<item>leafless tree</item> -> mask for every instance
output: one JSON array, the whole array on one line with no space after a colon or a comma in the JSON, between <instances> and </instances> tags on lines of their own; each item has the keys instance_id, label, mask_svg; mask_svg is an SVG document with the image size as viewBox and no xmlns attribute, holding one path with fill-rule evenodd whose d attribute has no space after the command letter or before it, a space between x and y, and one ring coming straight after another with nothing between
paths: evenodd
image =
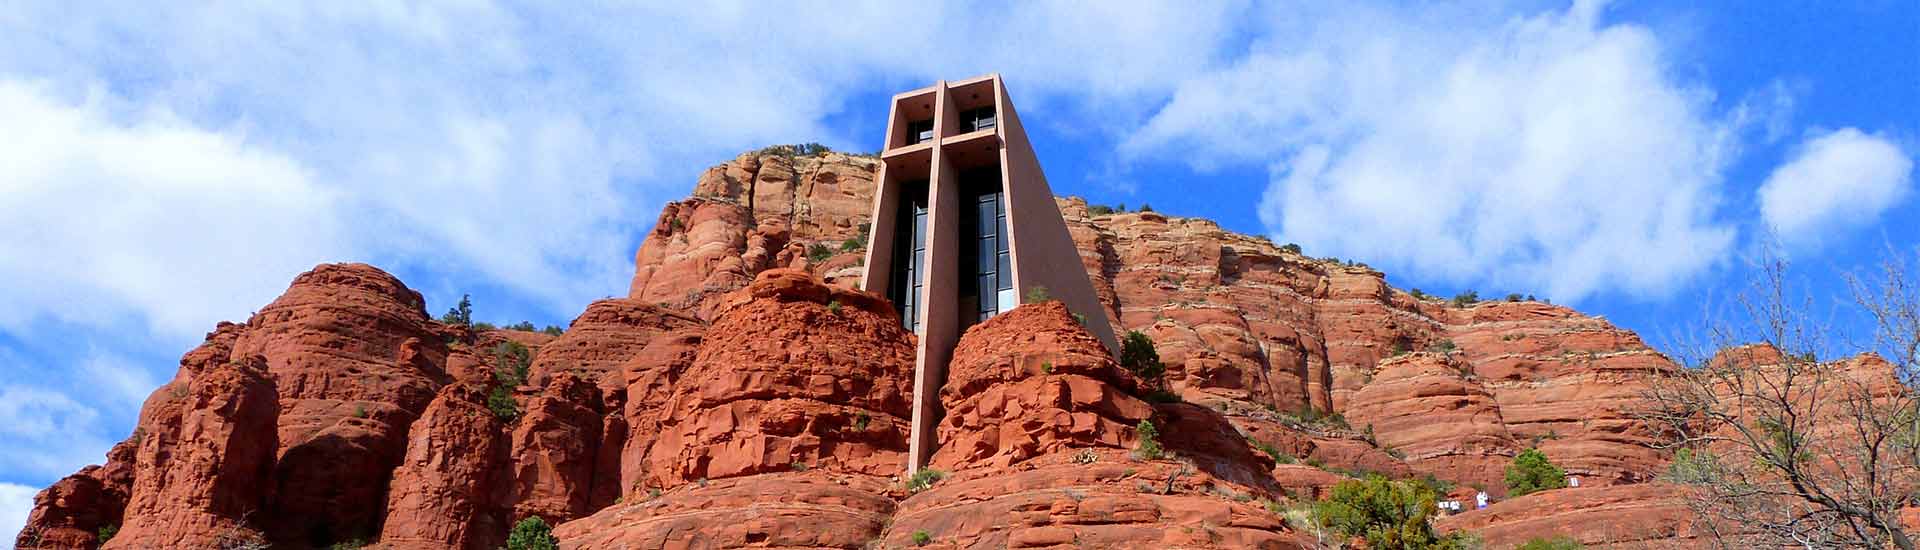
<instances>
[{"instance_id":1,"label":"leafless tree","mask_svg":"<svg viewBox=\"0 0 1920 550\"><path fill-rule=\"evenodd\" d=\"M1652 385L1640 417L1662 433L1676 458L1666 477L1684 485L1702 535L1729 547L1887 548L1915 549L1914 535L1900 522L1901 511L1920 502L1920 421L1912 388L1920 345L1920 300L1904 262L1893 253L1875 272L1846 277L1852 298L1831 313L1855 325L1817 318L1816 302L1793 291L1786 262L1770 258L1758 267L1754 283L1734 299L1731 309L1693 332L1704 340L1679 351L1686 366ZM1866 337L1851 336L1845 327L1870 324Z\"/></svg>"}]
</instances>

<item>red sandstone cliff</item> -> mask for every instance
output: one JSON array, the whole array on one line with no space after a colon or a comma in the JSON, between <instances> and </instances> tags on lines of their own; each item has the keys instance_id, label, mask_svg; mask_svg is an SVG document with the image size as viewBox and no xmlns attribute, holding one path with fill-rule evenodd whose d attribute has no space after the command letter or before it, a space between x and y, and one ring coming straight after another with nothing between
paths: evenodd
<instances>
[{"instance_id":1,"label":"red sandstone cliff","mask_svg":"<svg viewBox=\"0 0 1920 550\"><path fill-rule=\"evenodd\" d=\"M1508 545L1533 532L1569 532L1592 544L1691 538L1665 486L1646 484L1668 458L1646 446L1651 434L1627 416L1644 386L1674 366L1629 332L1563 307L1528 301L1453 305L1415 299L1369 268L1310 258L1200 220L1144 212L1094 216L1076 199L1060 204L1113 324L1154 338L1182 403L1150 404L1133 378L1055 304L1022 307L968 330L955 353L934 464L951 476L916 494L901 479L911 398L912 339L883 300L855 290L864 232L876 160L835 154L796 156L777 151L747 154L704 173L691 198L668 205L639 251L629 297L594 302L557 338L441 325L426 315L420 295L375 267L347 264L318 266L244 324L222 324L182 360L178 376L151 396L132 437L113 449L104 465L84 469L43 491L17 544L24 548L91 548L100 526L123 525L113 547L217 546L255 539L299 549L358 539L394 548L493 548L513 522L533 514L551 521L566 548L905 546L924 531L933 547L1303 547L1313 542L1260 503L1310 501L1352 471L1435 476L1500 493L1499 472L1514 453L1536 444L1583 486L1533 495L1441 522ZM506 391L524 413L508 422L487 409L499 344L510 339L533 349L528 382ZM1141 419L1161 425L1174 459L1131 458ZM1622 529L1585 529L1598 509L1637 519ZM1335 412L1347 422L1313 421Z\"/></svg>"}]
</instances>

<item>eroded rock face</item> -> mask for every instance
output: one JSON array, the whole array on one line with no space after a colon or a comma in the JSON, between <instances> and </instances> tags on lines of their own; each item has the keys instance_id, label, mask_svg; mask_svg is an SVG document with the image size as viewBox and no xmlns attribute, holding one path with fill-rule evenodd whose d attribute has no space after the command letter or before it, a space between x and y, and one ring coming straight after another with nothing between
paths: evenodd
<instances>
[{"instance_id":1,"label":"eroded rock face","mask_svg":"<svg viewBox=\"0 0 1920 550\"><path fill-rule=\"evenodd\" d=\"M1569 537L1591 548L1714 548L1709 533L1696 529L1693 519L1695 515L1684 502L1685 488L1663 483L1646 483L1600 487L1568 488L1539 492L1437 520L1436 530L1444 533L1465 529L1480 535L1488 548L1505 548L1517 546L1535 538Z\"/></svg>"},{"instance_id":2,"label":"eroded rock face","mask_svg":"<svg viewBox=\"0 0 1920 550\"><path fill-rule=\"evenodd\" d=\"M493 549L504 542L508 515L503 505L508 471L505 467L507 445L500 424L485 404L485 388L457 383L443 388L411 430L407 451L391 480L386 514L379 542L394 550L417 549Z\"/></svg>"},{"instance_id":3,"label":"eroded rock face","mask_svg":"<svg viewBox=\"0 0 1920 550\"><path fill-rule=\"evenodd\" d=\"M28 549L46 548L51 549L88 548L97 546L98 531L103 527L120 525L131 489L133 456L136 445L130 440L114 446L109 452L108 466L90 465L60 480L37 495L24 529L15 539L15 548Z\"/></svg>"},{"instance_id":4,"label":"eroded rock face","mask_svg":"<svg viewBox=\"0 0 1920 550\"><path fill-rule=\"evenodd\" d=\"M752 475L683 485L655 496L641 495L592 516L563 525L554 531L564 550L618 550L646 548L716 549L752 547L757 548L862 549L880 536L895 507L888 480L875 476L822 470Z\"/></svg>"},{"instance_id":5,"label":"eroded rock face","mask_svg":"<svg viewBox=\"0 0 1920 550\"><path fill-rule=\"evenodd\" d=\"M583 516L591 511L592 481L598 461L598 446L602 438L603 418L598 391L587 382L570 372L562 372L553 378L538 396L528 402L524 415L512 429L511 455L514 481L509 499L515 503L515 517L539 516L553 524Z\"/></svg>"},{"instance_id":6,"label":"eroded rock face","mask_svg":"<svg viewBox=\"0 0 1920 550\"><path fill-rule=\"evenodd\" d=\"M1381 447L1398 451L1417 470L1488 488L1493 494L1503 494L1504 468L1523 447L1511 435L1501 417L1501 407L1467 366L1450 355L1424 352L1383 361L1373 380L1352 395L1346 417L1350 423L1371 427Z\"/></svg>"},{"instance_id":7,"label":"eroded rock face","mask_svg":"<svg viewBox=\"0 0 1920 550\"><path fill-rule=\"evenodd\" d=\"M946 412L937 432L941 446L930 462L935 468L1006 467L1031 458L1069 448L1099 447L1127 448L1133 445L1135 425L1153 415L1153 407L1134 395L1140 382L1116 363L1099 340L1078 325L1060 301L1023 305L968 329L956 347L940 397Z\"/></svg>"},{"instance_id":8,"label":"eroded rock face","mask_svg":"<svg viewBox=\"0 0 1920 550\"><path fill-rule=\"evenodd\" d=\"M315 545L375 534L386 497L387 479L405 452L408 428L433 398L438 388L451 380L444 368L449 353L442 330L426 316L422 297L389 274L364 264L325 264L297 277L286 293L256 313L233 343L233 356L263 356L279 390L279 451L270 485L270 531L300 535Z\"/></svg>"},{"instance_id":9,"label":"eroded rock face","mask_svg":"<svg viewBox=\"0 0 1920 550\"><path fill-rule=\"evenodd\" d=\"M749 152L704 172L689 199L668 205L636 256L636 273L630 288L630 298L696 312L706 319L713 319L712 302L727 293L748 285L759 272L778 267L804 268L833 282L858 281L859 270L855 268L864 250L844 251L841 245L850 239L864 247L865 227L872 203L872 180L879 166L876 159L836 154L797 156L775 151ZM833 258L823 262L810 262L806 249L815 244L825 247Z\"/></svg>"},{"instance_id":10,"label":"eroded rock face","mask_svg":"<svg viewBox=\"0 0 1920 550\"><path fill-rule=\"evenodd\" d=\"M762 273L753 284L726 297L692 361L657 414L658 434L653 440L646 457L645 487L671 487L700 479L712 479L822 467L838 471L891 475L902 469L911 404L912 336L903 330L890 305L870 294L826 285L801 270L772 270Z\"/></svg>"},{"instance_id":11,"label":"eroded rock face","mask_svg":"<svg viewBox=\"0 0 1920 550\"><path fill-rule=\"evenodd\" d=\"M134 477L123 526L104 548L186 548L215 547L229 541L259 539L255 521L266 502L258 488L265 485L274 469L277 411L274 381L266 373L265 360L257 356L207 367L177 392L155 396L163 402L150 401L137 442Z\"/></svg>"}]
</instances>

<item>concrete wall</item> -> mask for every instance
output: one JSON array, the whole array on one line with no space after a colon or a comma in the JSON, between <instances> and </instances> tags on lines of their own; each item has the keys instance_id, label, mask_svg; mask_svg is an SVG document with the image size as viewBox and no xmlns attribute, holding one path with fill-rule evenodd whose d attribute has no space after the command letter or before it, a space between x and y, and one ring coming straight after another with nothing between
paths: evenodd
<instances>
[{"instance_id":1,"label":"concrete wall","mask_svg":"<svg viewBox=\"0 0 1920 550\"><path fill-rule=\"evenodd\" d=\"M1004 182L1008 204L1008 220L1016 291L1023 304L1030 289L1044 286L1050 295L1084 318L1086 328L1100 338L1112 353L1118 354L1118 340L1088 276L1078 248L1072 239L1037 158L1030 145L1015 109L1005 92L1003 83L996 80L998 128L1004 143L1001 151Z\"/></svg>"}]
</instances>

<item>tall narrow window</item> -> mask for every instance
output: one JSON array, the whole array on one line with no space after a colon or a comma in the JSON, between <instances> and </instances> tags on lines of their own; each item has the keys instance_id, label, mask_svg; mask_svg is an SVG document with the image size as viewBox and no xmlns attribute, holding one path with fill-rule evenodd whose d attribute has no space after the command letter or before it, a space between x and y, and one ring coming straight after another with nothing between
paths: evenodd
<instances>
[{"instance_id":1,"label":"tall narrow window","mask_svg":"<svg viewBox=\"0 0 1920 550\"><path fill-rule=\"evenodd\" d=\"M998 313L1012 308L1012 273L1009 268L1008 243L1005 219L1005 203L997 167L990 166L965 172L962 177L969 201L962 204L972 212L963 212L962 223L963 235L970 239L963 244L961 268L972 272L962 272L960 299L964 326L991 318Z\"/></svg>"},{"instance_id":2,"label":"tall narrow window","mask_svg":"<svg viewBox=\"0 0 1920 550\"><path fill-rule=\"evenodd\" d=\"M894 262L888 293L900 315L903 327L918 334L920 328L918 314L924 299L923 278L926 257L928 208L927 199L927 182L921 181L901 184L903 194L895 223Z\"/></svg>"}]
</instances>

